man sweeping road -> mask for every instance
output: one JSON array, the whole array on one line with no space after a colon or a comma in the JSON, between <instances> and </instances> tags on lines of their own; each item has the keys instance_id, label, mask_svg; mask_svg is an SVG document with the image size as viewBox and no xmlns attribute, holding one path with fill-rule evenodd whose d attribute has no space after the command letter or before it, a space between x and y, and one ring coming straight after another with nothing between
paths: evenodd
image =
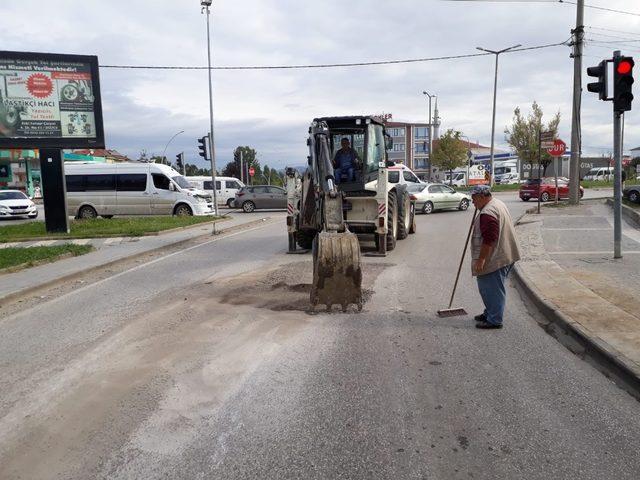
<instances>
[{"instance_id":1,"label":"man sweeping road","mask_svg":"<svg viewBox=\"0 0 640 480\"><path fill-rule=\"evenodd\" d=\"M515 262L519 260L520 256L511 216L507 207L501 200L492 197L490 186L478 185L472 188L471 193L473 203L480 213L475 220L471 242L472 264L472 275L477 277L478 286L485 308L482 314L475 316L476 327L482 329L497 329L502 328L506 296L505 282Z\"/></svg>"}]
</instances>

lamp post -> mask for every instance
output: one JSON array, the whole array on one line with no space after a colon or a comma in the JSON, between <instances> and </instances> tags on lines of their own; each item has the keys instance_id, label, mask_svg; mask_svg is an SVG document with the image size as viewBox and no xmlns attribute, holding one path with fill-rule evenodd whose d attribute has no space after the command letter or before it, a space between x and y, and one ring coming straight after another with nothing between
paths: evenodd
<instances>
[{"instance_id":1,"label":"lamp post","mask_svg":"<svg viewBox=\"0 0 640 480\"><path fill-rule=\"evenodd\" d=\"M166 155L165 157L166 151L169 145L173 140L175 138L179 135L185 132L183 131L181 131L173 135L167 143L163 151L162 157L165 162L166 160Z\"/></svg>"},{"instance_id":2,"label":"lamp post","mask_svg":"<svg viewBox=\"0 0 640 480\"><path fill-rule=\"evenodd\" d=\"M459 135L463 138L466 138L467 142L467 176L465 182L467 186L469 185L470 165L472 154L470 146L470 141L468 136L464 135Z\"/></svg>"},{"instance_id":3,"label":"lamp post","mask_svg":"<svg viewBox=\"0 0 640 480\"><path fill-rule=\"evenodd\" d=\"M432 108L431 104L432 98L437 98L437 95L430 95L428 92L424 91L422 93L428 97L429 110L428 123L429 147L429 163L430 169L429 178L431 178L432 164L431 165L432 153Z\"/></svg>"},{"instance_id":4,"label":"lamp post","mask_svg":"<svg viewBox=\"0 0 640 480\"><path fill-rule=\"evenodd\" d=\"M494 89L493 103L492 126L491 137L490 160L490 169L491 173L490 178L490 185L494 186L494 144L495 128L496 106L497 86L498 64L498 60L499 54L504 53L510 50L520 47L522 45L518 44L498 51L486 49L481 47L476 47L477 49L485 52L495 54L495 66Z\"/></svg>"},{"instance_id":5,"label":"lamp post","mask_svg":"<svg viewBox=\"0 0 640 480\"><path fill-rule=\"evenodd\" d=\"M210 9L213 0L201 0L202 13L206 12L207 34L208 75L209 93L210 132L209 133L210 156L211 164L212 185L213 193L213 206L215 215L218 216L218 209L216 185L216 166L215 155L214 132L213 101L212 73L211 64L211 53L210 30ZM216 233L214 222L213 233Z\"/></svg>"}]
</instances>

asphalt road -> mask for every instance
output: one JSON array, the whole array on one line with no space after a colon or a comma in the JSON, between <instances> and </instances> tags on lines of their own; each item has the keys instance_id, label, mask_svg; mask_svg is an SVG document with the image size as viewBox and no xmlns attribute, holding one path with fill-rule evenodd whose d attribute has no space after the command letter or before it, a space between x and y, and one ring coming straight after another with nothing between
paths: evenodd
<instances>
[{"instance_id":1,"label":"asphalt road","mask_svg":"<svg viewBox=\"0 0 640 480\"><path fill-rule=\"evenodd\" d=\"M310 256L285 254L286 238L283 225L279 223L216 239L148 264L139 264L113 278L85 286L26 311L0 318L0 478L95 478L116 479L246 478L526 479L636 479L640 470L640 404L549 336L534 321L538 315L510 286L505 328L500 331L478 331L469 317L480 311L480 299L465 264L456 304L466 308L470 316L440 319L434 313L446 305L472 211L419 215L417 234L402 242L386 259L364 257L364 276L369 299L362 312L305 314L310 278ZM507 199L515 215L532 204Z\"/></svg>"},{"instance_id":2,"label":"asphalt road","mask_svg":"<svg viewBox=\"0 0 640 480\"><path fill-rule=\"evenodd\" d=\"M42 204L38 204L38 216L36 219L20 218L10 219L0 218L0 227L7 225L26 223L37 221L44 221L45 217L44 211L44 207ZM601 190L586 189L584 198L588 199L589 198L612 196L613 192L610 190L605 189ZM507 202L515 204L519 202L525 204L519 200L516 192L504 192L499 194L501 198L508 199ZM225 207L220 207L223 212L230 211ZM535 203L535 201L530 201L529 204ZM261 210L258 212L265 212L265 210Z\"/></svg>"}]
</instances>

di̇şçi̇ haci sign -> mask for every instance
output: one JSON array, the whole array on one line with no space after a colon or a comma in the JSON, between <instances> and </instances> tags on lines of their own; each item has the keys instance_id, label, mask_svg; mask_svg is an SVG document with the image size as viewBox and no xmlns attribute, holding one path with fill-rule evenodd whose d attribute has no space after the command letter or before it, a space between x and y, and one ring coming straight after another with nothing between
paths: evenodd
<instances>
[{"instance_id":1,"label":"di\u0307\u015f\u00e7i\u0307 haci sign","mask_svg":"<svg viewBox=\"0 0 640 480\"><path fill-rule=\"evenodd\" d=\"M104 139L97 56L90 56L0 51L0 148L80 148L84 147L104 148Z\"/></svg>"}]
</instances>

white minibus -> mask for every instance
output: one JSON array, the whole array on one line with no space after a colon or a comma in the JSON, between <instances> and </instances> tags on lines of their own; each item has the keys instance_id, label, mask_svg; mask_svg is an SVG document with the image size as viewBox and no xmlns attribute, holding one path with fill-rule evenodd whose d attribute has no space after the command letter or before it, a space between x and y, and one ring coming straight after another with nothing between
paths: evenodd
<instances>
[{"instance_id":1,"label":"white minibus","mask_svg":"<svg viewBox=\"0 0 640 480\"><path fill-rule=\"evenodd\" d=\"M94 218L98 216L110 218L116 215L208 215L213 213L210 195L193 188L181 174L169 166L161 164L134 162L105 164L65 162L65 172L68 214L77 218Z\"/></svg>"}]
</instances>

